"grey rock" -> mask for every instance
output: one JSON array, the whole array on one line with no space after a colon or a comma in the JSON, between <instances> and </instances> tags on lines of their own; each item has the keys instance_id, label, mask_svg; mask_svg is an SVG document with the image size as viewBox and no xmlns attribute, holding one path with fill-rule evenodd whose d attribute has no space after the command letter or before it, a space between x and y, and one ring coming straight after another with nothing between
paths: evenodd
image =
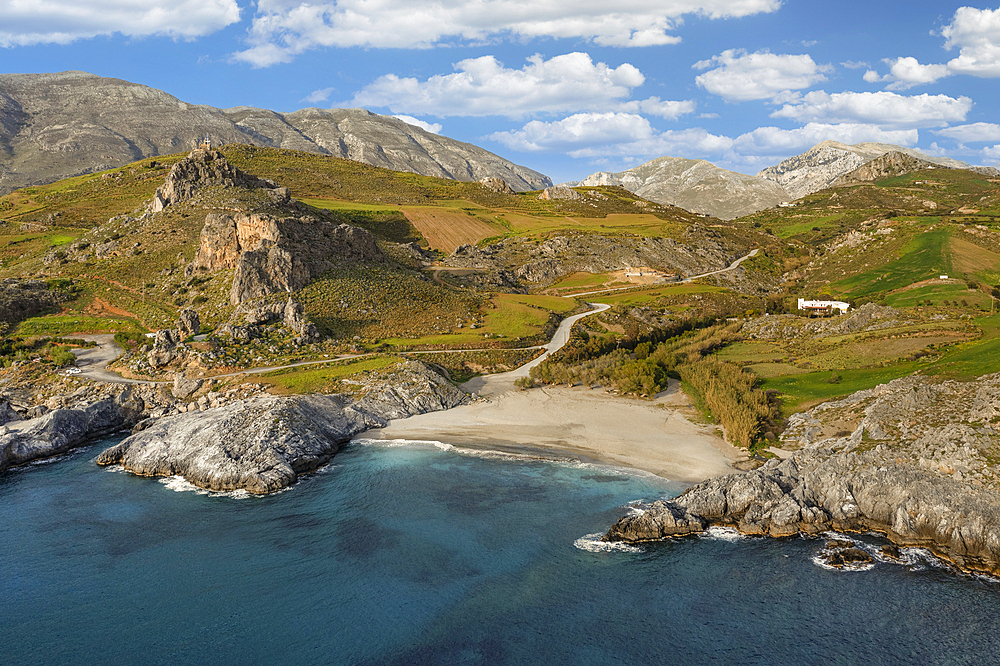
<instances>
[{"instance_id":1,"label":"grey rock","mask_svg":"<svg viewBox=\"0 0 1000 666\"><path fill-rule=\"evenodd\" d=\"M182 339L198 334L200 330L200 319L196 310L190 308L186 308L180 312L176 328Z\"/></svg>"},{"instance_id":2,"label":"grey rock","mask_svg":"<svg viewBox=\"0 0 1000 666\"><path fill-rule=\"evenodd\" d=\"M140 475L155 476L181 475L195 485L215 490L245 490L252 493L272 492L291 484L303 473L314 470L332 457L344 442L363 430L386 425L388 420L451 407L468 402L467 396L422 364L411 361L404 364L393 374L376 378L364 386L363 397L356 401L339 395L282 397L264 396L234 402L224 407L199 411L196 403L185 413L159 420L100 454L98 465L122 464L125 469Z\"/></svg>"},{"instance_id":3,"label":"grey rock","mask_svg":"<svg viewBox=\"0 0 1000 666\"><path fill-rule=\"evenodd\" d=\"M203 381L195 378L188 378L181 374L177 374L174 379L172 390L172 395L179 400L184 400L199 390L203 386Z\"/></svg>"},{"instance_id":4,"label":"grey rock","mask_svg":"<svg viewBox=\"0 0 1000 666\"><path fill-rule=\"evenodd\" d=\"M581 195L576 191L568 187L554 186L554 187L546 187L538 197L539 199L548 200L576 200L581 198Z\"/></svg>"},{"instance_id":5,"label":"grey rock","mask_svg":"<svg viewBox=\"0 0 1000 666\"><path fill-rule=\"evenodd\" d=\"M0 431L0 471L38 459L63 453L92 439L131 427L140 420L144 407L144 402L129 389L114 397L109 397L79 409L55 409L35 418L14 422L8 422Z\"/></svg>"}]
</instances>

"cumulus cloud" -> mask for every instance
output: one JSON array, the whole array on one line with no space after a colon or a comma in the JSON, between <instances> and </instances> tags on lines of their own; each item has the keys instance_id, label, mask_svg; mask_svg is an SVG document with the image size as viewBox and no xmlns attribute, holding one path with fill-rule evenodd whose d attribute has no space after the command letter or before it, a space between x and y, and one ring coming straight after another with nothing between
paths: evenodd
<instances>
[{"instance_id":1,"label":"cumulus cloud","mask_svg":"<svg viewBox=\"0 0 1000 666\"><path fill-rule=\"evenodd\" d=\"M983 77L1000 77L1000 9L993 10L962 7L955 11L952 21L940 31L945 40L945 47L951 49L956 47L960 49L959 56L949 61L947 67L951 72Z\"/></svg>"},{"instance_id":2,"label":"cumulus cloud","mask_svg":"<svg viewBox=\"0 0 1000 666\"><path fill-rule=\"evenodd\" d=\"M708 92L730 100L739 101L769 99L785 92L807 88L827 79L825 75L834 69L829 65L817 65L808 54L796 55L773 54L766 51L749 53L741 49L731 49L709 59L695 63L694 68L710 70L696 77L696 83Z\"/></svg>"},{"instance_id":3,"label":"cumulus cloud","mask_svg":"<svg viewBox=\"0 0 1000 666\"><path fill-rule=\"evenodd\" d=\"M981 152L985 160L989 160L996 161L1000 161L1000 145L993 145L995 146L984 148Z\"/></svg>"},{"instance_id":4,"label":"cumulus cloud","mask_svg":"<svg viewBox=\"0 0 1000 666\"><path fill-rule=\"evenodd\" d=\"M258 0L256 14L249 32L249 48L234 55L236 59L261 67L289 61L307 50L326 47L405 48L428 48L443 44L479 42L502 38L525 40L535 38L586 39L604 47L640 47L676 43L681 39L672 33L687 14L717 19L731 18L776 11L782 0L621 0L611 3L601 0L581 0L568 4L559 0L537 0L529 5L517 0L338 0L334 2L304 2L300 0Z\"/></svg>"},{"instance_id":5,"label":"cumulus cloud","mask_svg":"<svg viewBox=\"0 0 1000 666\"><path fill-rule=\"evenodd\" d=\"M802 127L788 130L775 127L761 127L734 139L733 150L738 154L747 156L760 155L789 155L804 151L825 140L833 140L848 144L854 144L862 142L875 142L909 146L915 145L919 138L917 129L886 129L874 124L852 123L831 124L825 123L809 123Z\"/></svg>"},{"instance_id":6,"label":"cumulus cloud","mask_svg":"<svg viewBox=\"0 0 1000 666\"><path fill-rule=\"evenodd\" d=\"M830 94L823 91L814 91L803 96L801 100L787 104L773 113L771 117L791 119L800 122L873 124L893 128L942 126L952 122L964 121L974 102L967 97L952 98L945 95L931 95L905 96L890 92L847 92Z\"/></svg>"},{"instance_id":7,"label":"cumulus cloud","mask_svg":"<svg viewBox=\"0 0 1000 666\"><path fill-rule=\"evenodd\" d=\"M431 123L406 115L395 115L394 117L408 124L416 126L421 128L428 132L435 134L439 134L444 127L439 123Z\"/></svg>"},{"instance_id":8,"label":"cumulus cloud","mask_svg":"<svg viewBox=\"0 0 1000 666\"><path fill-rule=\"evenodd\" d=\"M48 0L44 2L0 2L0 47L10 47L49 43L66 44L76 40L117 33L133 37L152 36L166 36L179 39L192 39L213 33L239 20L240 8L235 0Z\"/></svg>"},{"instance_id":9,"label":"cumulus cloud","mask_svg":"<svg viewBox=\"0 0 1000 666\"><path fill-rule=\"evenodd\" d=\"M970 124L951 127L933 131L934 134L962 142L973 142L1000 141L1000 125L992 123L980 122Z\"/></svg>"},{"instance_id":10,"label":"cumulus cloud","mask_svg":"<svg viewBox=\"0 0 1000 666\"><path fill-rule=\"evenodd\" d=\"M516 118L537 113L563 113L575 111L607 112L611 111L640 112L672 119L695 110L694 101L663 101L655 97L640 101L628 99L633 89L643 84L645 78L637 68L627 63L614 68L602 63L594 63L588 54L578 52L557 56L545 61L540 55L531 56L522 69L508 69L492 55L460 61L454 65L455 73L432 76L425 80L386 75L365 86L355 95L349 104L370 107L385 107L397 112L424 114L441 117L499 115Z\"/></svg>"},{"instance_id":11,"label":"cumulus cloud","mask_svg":"<svg viewBox=\"0 0 1000 666\"><path fill-rule=\"evenodd\" d=\"M659 132L642 116L626 113L585 113L576 114L555 122L531 121L519 130L495 133L485 138L499 142L509 149L524 152L536 152L541 151L564 152L574 158L619 156L708 155L721 153L733 144L728 137L713 135L700 128Z\"/></svg>"},{"instance_id":12,"label":"cumulus cloud","mask_svg":"<svg viewBox=\"0 0 1000 666\"><path fill-rule=\"evenodd\" d=\"M918 85L932 83L950 74L948 66L941 64L922 65L915 57L900 57L893 59L884 59L884 62L890 65L890 70L887 75L879 76L877 72L870 70L865 73L864 80L871 83L880 82L888 82L887 90L904 90Z\"/></svg>"}]
</instances>

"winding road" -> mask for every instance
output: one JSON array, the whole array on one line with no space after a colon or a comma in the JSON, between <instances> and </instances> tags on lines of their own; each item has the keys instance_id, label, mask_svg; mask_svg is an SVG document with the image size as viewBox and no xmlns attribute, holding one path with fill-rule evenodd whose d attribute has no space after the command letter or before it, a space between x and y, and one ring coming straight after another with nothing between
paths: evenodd
<instances>
[{"instance_id":1,"label":"winding road","mask_svg":"<svg viewBox=\"0 0 1000 666\"><path fill-rule=\"evenodd\" d=\"M744 261L758 254L760 248L755 248L747 254L735 260L727 267L714 271L688 277L673 283L667 282L658 284L644 285L632 285L621 287L605 289L573 294L567 294L566 297L581 297L627 290L633 289L650 288L654 288L658 286L687 283L700 278L732 271L739 267Z\"/></svg>"},{"instance_id":2,"label":"winding road","mask_svg":"<svg viewBox=\"0 0 1000 666\"><path fill-rule=\"evenodd\" d=\"M107 369L107 365L124 352L115 342L113 334L79 335L80 339L96 342L97 347L71 350L77 356L76 367L81 371L72 376L105 382L127 384L172 384L167 381L129 379ZM582 318L609 309L610 305L587 303L594 309L565 318L556 330L551 340L545 345L521 349L546 349L542 355L509 372L475 378L462 385L469 392L482 392L483 386L475 382L481 379L484 386L489 381L491 391L502 386L512 389L517 378L527 377L531 368L539 364L552 353L565 345L569 341L571 327ZM214 375L212 379L224 378L247 374L260 374L277 370L330 363L341 360L354 359L374 355L373 353L336 356L335 358L312 361L303 361L284 365L257 367L226 374ZM494 349L467 349L463 350L444 350L453 353L479 351L494 351ZM442 353L441 350L406 352L410 354L433 353Z\"/></svg>"}]
</instances>

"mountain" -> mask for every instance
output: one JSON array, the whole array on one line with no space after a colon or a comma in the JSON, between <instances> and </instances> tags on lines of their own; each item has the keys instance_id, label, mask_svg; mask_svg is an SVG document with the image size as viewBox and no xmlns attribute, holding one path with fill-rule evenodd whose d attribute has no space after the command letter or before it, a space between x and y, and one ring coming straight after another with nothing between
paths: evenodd
<instances>
[{"instance_id":1,"label":"mountain","mask_svg":"<svg viewBox=\"0 0 1000 666\"><path fill-rule=\"evenodd\" d=\"M869 182L873 182L921 170L928 169L943 168L939 165L898 151L890 151L866 163L854 170L837 178L831 185L832 187Z\"/></svg>"},{"instance_id":2,"label":"mountain","mask_svg":"<svg viewBox=\"0 0 1000 666\"><path fill-rule=\"evenodd\" d=\"M395 170L466 181L498 176L518 191L541 189L552 184L548 177L512 163L481 148L427 132L395 118L374 114L363 109L306 109L287 114L250 107L223 109L186 103L164 92L144 85L73 71L51 74L0 74L0 195L30 184L40 184L79 174L105 170L148 157L189 150L207 135L215 144L242 143L328 154Z\"/></svg>"},{"instance_id":3,"label":"mountain","mask_svg":"<svg viewBox=\"0 0 1000 666\"><path fill-rule=\"evenodd\" d=\"M871 142L847 145L834 141L824 141L802 154L786 159L777 165L761 170L756 176L775 182L782 187L795 199L828 187L841 177L853 171L864 164L889 152L898 152L933 164L952 168L969 169L970 164L949 158L929 156L915 150L896 145Z\"/></svg>"},{"instance_id":4,"label":"mountain","mask_svg":"<svg viewBox=\"0 0 1000 666\"><path fill-rule=\"evenodd\" d=\"M729 220L770 207L793 198L779 185L768 180L722 169L706 161L673 157L661 157L631 169L617 173L599 172L592 174L578 185L584 186L619 185L644 198L658 203L678 206L687 210Z\"/></svg>"}]
</instances>

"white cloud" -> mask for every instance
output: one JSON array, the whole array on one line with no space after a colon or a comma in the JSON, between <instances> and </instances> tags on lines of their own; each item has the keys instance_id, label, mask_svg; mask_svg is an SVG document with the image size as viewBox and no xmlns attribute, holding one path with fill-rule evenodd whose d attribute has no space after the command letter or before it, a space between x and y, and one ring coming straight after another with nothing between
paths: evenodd
<instances>
[{"instance_id":1,"label":"white cloud","mask_svg":"<svg viewBox=\"0 0 1000 666\"><path fill-rule=\"evenodd\" d=\"M636 114L610 113L580 113L555 122L531 121L519 130L497 132L487 137L513 150L524 152L549 151L574 151L583 148L649 139L656 133L648 120Z\"/></svg>"},{"instance_id":2,"label":"white cloud","mask_svg":"<svg viewBox=\"0 0 1000 666\"><path fill-rule=\"evenodd\" d=\"M78 40L116 33L136 37L157 35L183 39L191 39L213 33L239 20L240 10L236 0L48 0L41 2L28 2L13 0L5 0L0 3L0 47L10 47L49 43L65 44Z\"/></svg>"},{"instance_id":3,"label":"white cloud","mask_svg":"<svg viewBox=\"0 0 1000 666\"><path fill-rule=\"evenodd\" d=\"M905 96L890 92L848 92L829 94L823 91L815 91L807 94L799 101L787 104L773 113L771 117L792 119L799 122L875 124L886 127L932 127L965 120L973 105L972 100L966 97L953 98L945 95L931 95Z\"/></svg>"},{"instance_id":4,"label":"white cloud","mask_svg":"<svg viewBox=\"0 0 1000 666\"><path fill-rule=\"evenodd\" d=\"M745 50L731 49L710 59L697 62L693 68L700 69L714 68L696 77L697 84L708 92L730 100L742 101L772 98L783 92L807 88L827 79L825 75L833 70L831 65L817 65L808 54L796 55L773 54L765 51L748 54Z\"/></svg>"},{"instance_id":5,"label":"white cloud","mask_svg":"<svg viewBox=\"0 0 1000 666\"><path fill-rule=\"evenodd\" d=\"M330 96L336 89L332 87L319 89L314 91L301 100L302 101L312 104L316 104L328 100Z\"/></svg>"},{"instance_id":6,"label":"white cloud","mask_svg":"<svg viewBox=\"0 0 1000 666\"><path fill-rule=\"evenodd\" d=\"M941 34L946 40L945 47L949 49L958 47L960 51L959 56L949 62L947 66L953 73L968 74L981 77L1000 77L1000 9L993 10L962 7L956 10L951 23L941 30Z\"/></svg>"},{"instance_id":7,"label":"white cloud","mask_svg":"<svg viewBox=\"0 0 1000 666\"><path fill-rule=\"evenodd\" d=\"M625 113L586 113L573 115L555 122L530 121L520 130L495 133L485 138L497 141L509 149L524 152L566 152L570 157L647 156L677 155L681 156L721 154L733 144L728 137L713 135L700 128L659 132L652 127L648 120L638 115Z\"/></svg>"},{"instance_id":8,"label":"white cloud","mask_svg":"<svg viewBox=\"0 0 1000 666\"><path fill-rule=\"evenodd\" d=\"M992 123L978 122L971 124L951 127L933 131L934 134L962 142L973 142L1000 141L1000 125Z\"/></svg>"},{"instance_id":9,"label":"white cloud","mask_svg":"<svg viewBox=\"0 0 1000 666\"><path fill-rule=\"evenodd\" d=\"M841 124L809 123L802 127L790 130L773 127L761 127L735 138L733 147L735 152L743 156L764 155L788 155L804 151L825 140L833 140L850 145L862 142L877 142L908 146L916 145L919 137L917 129L888 130L873 124L845 123Z\"/></svg>"},{"instance_id":10,"label":"white cloud","mask_svg":"<svg viewBox=\"0 0 1000 666\"><path fill-rule=\"evenodd\" d=\"M428 132L435 134L439 134L444 127L439 123L431 123L406 115L395 115L394 117L408 124L416 126L421 128Z\"/></svg>"},{"instance_id":11,"label":"white cloud","mask_svg":"<svg viewBox=\"0 0 1000 666\"><path fill-rule=\"evenodd\" d=\"M423 81L413 78L402 78L391 74L380 77L360 90L348 104L369 107L386 107L395 112L433 115L438 117L499 115L516 118L537 113L563 113L575 111L607 112L611 111L640 112L672 119L694 111L694 101L663 101L655 97L640 101L627 99L634 88L643 84L645 78L637 68L627 63L614 68L602 63L594 63L588 54L578 52L557 56L547 60L537 55L528 58L528 63L521 69L508 69L492 55L464 60L454 64L455 73L432 76Z\"/></svg>"},{"instance_id":12,"label":"white cloud","mask_svg":"<svg viewBox=\"0 0 1000 666\"><path fill-rule=\"evenodd\" d=\"M321 47L426 48L444 44L479 42L504 38L523 40L538 38L587 39L601 46L636 47L677 43L680 38L670 33L681 23L685 15L697 15L715 19L734 18L778 10L782 0L619 0L612 4L604 0L578 0L570 4L559 0L536 0L528 5L519 0L340 0L334 2L304 2L300 0L257 0L257 12L249 32L249 48L234 55L236 59L261 67L289 61L304 51Z\"/></svg>"},{"instance_id":13,"label":"white cloud","mask_svg":"<svg viewBox=\"0 0 1000 666\"><path fill-rule=\"evenodd\" d=\"M916 58L907 56L894 59L884 59L884 62L890 65L890 72L884 76L880 76L872 70L867 71L864 76L864 80L871 83L878 82L888 82L887 90L904 90L917 85L932 83L950 74L948 66L941 64L922 65Z\"/></svg>"},{"instance_id":14,"label":"white cloud","mask_svg":"<svg viewBox=\"0 0 1000 666\"><path fill-rule=\"evenodd\" d=\"M1000 145L995 145L991 147L984 148L981 152L985 160L991 160L1000 162Z\"/></svg>"}]
</instances>

